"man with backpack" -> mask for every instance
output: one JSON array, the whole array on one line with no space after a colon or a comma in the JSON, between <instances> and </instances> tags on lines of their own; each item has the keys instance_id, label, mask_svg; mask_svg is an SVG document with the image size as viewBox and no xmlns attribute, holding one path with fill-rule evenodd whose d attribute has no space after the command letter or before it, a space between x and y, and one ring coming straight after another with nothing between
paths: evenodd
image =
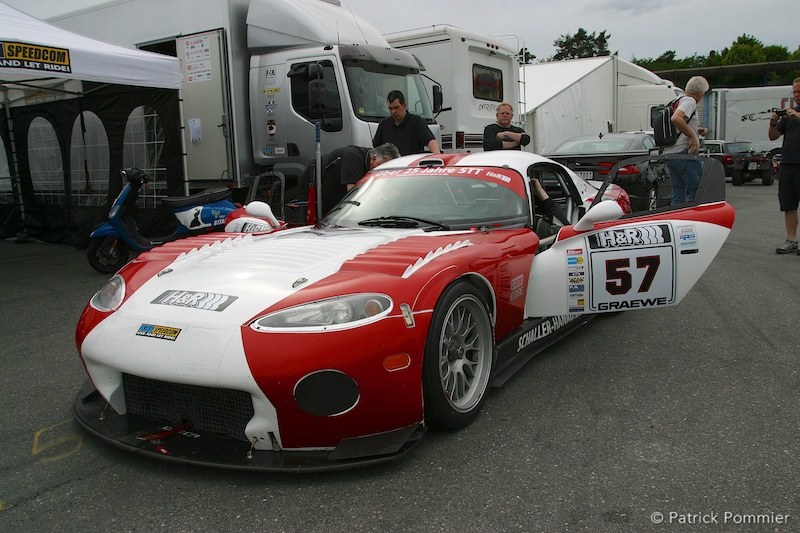
<instances>
[{"instance_id":1,"label":"man with backpack","mask_svg":"<svg viewBox=\"0 0 800 533\"><path fill-rule=\"evenodd\" d=\"M710 87L708 82L703 76L693 76L687 83L683 95L679 100L671 116L671 122L679 132L674 145L668 147L664 150L664 154L682 154L697 155L701 138L708 130L700 125L697 114L697 104ZM676 205L693 200L702 172L702 162L698 160L686 159L672 159L667 161L667 166L670 176L672 189L671 204Z\"/></svg>"}]
</instances>

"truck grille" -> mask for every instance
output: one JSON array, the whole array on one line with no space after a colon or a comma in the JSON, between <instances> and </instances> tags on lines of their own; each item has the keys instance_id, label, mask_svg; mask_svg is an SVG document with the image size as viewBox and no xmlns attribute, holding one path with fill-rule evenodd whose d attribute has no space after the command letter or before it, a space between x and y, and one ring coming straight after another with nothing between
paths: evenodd
<instances>
[{"instance_id":1,"label":"truck grille","mask_svg":"<svg viewBox=\"0 0 800 533\"><path fill-rule=\"evenodd\" d=\"M165 420L171 424L183 421L190 421L190 430L194 428L228 435L246 442L245 426L254 415L251 395L243 391L171 383L143 378L123 373L123 385L128 413Z\"/></svg>"}]
</instances>

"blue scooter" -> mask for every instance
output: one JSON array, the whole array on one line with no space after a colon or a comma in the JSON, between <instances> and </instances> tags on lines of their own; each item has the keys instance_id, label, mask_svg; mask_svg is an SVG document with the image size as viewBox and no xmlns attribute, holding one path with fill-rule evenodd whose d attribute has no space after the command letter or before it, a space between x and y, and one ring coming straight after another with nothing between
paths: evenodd
<instances>
[{"instance_id":1,"label":"blue scooter","mask_svg":"<svg viewBox=\"0 0 800 533\"><path fill-rule=\"evenodd\" d=\"M134 219L136 204L142 186L152 180L146 173L137 168L128 168L121 171L123 177L127 182L115 200L109 212L108 221L95 229L90 235L90 242L87 253L89 263L96 271L107 274L114 273L128 262L129 253L147 251L166 242L211 231L224 231L227 215L238 208L229 198L231 192L228 188L210 189L185 197L162 198L162 204L171 210L178 222L172 233L168 235L155 237L146 237L141 234Z\"/></svg>"}]
</instances>

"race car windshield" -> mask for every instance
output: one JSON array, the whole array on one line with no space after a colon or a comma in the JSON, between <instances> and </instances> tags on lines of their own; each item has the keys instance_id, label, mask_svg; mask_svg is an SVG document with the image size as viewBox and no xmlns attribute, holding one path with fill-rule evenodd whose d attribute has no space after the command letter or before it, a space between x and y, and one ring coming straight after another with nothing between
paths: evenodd
<instances>
[{"instance_id":1,"label":"race car windshield","mask_svg":"<svg viewBox=\"0 0 800 533\"><path fill-rule=\"evenodd\" d=\"M506 226L523 225L527 222L529 214L528 204L523 197L505 183L496 180L444 175L426 175L412 171L407 174L391 175L377 175L368 178L350 191L336 207L323 219L322 226L358 227L372 226L402 228L421 227L431 230L463 229L478 225Z\"/></svg>"}]
</instances>

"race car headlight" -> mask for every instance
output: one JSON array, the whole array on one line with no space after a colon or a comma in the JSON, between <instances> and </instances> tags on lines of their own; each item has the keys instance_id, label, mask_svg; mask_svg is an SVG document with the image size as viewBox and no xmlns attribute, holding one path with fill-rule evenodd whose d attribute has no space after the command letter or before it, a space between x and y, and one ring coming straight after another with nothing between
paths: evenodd
<instances>
[{"instance_id":1,"label":"race car headlight","mask_svg":"<svg viewBox=\"0 0 800 533\"><path fill-rule=\"evenodd\" d=\"M97 310L104 312L108 312L116 310L122 302L125 296L126 287L124 279L120 275L115 275L110 279L108 283L95 294L90 301L90 305Z\"/></svg>"},{"instance_id":2,"label":"race car headlight","mask_svg":"<svg viewBox=\"0 0 800 533\"><path fill-rule=\"evenodd\" d=\"M361 326L380 319L388 314L392 308L392 300L387 296L379 294L369 293L346 295L305 304L271 313L255 320L250 326L257 331L280 331L285 332L295 330L309 331L310 330L327 331Z\"/></svg>"}]
</instances>

